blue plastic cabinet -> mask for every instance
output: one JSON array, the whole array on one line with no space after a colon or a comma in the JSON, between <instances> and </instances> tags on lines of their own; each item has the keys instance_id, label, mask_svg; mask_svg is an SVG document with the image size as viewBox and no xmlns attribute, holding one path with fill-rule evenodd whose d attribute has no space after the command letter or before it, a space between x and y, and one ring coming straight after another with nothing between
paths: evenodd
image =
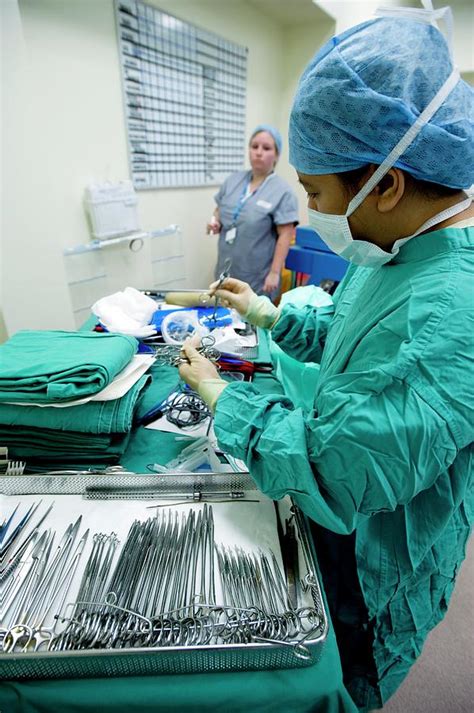
<instances>
[{"instance_id":1,"label":"blue plastic cabinet","mask_svg":"<svg viewBox=\"0 0 474 713\"><path fill-rule=\"evenodd\" d=\"M310 274L307 284L319 285L325 279L340 281L344 275L349 265L348 261L334 253L330 249L313 229L307 226L297 226L296 231L296 244L290 248L285 264L286 268L296 273Z\"/></svg>"}]
</instances>

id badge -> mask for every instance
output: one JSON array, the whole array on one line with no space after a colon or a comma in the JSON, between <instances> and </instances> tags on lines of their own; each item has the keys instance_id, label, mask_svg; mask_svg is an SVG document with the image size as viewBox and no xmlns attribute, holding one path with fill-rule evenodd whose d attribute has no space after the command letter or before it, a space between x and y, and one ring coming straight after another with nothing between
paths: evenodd
<instances>
[{"instance_id":1,"label":"id badge","mask_svg":"<svg viewBox=\"0 0 474 713\"><path fill-rule=\"evenodd\" d=\"M236 237L236 229L237 228L233 227L226 232L225 237L225 242L229 244L233 243Z\"/></svg>"}]
</instances>

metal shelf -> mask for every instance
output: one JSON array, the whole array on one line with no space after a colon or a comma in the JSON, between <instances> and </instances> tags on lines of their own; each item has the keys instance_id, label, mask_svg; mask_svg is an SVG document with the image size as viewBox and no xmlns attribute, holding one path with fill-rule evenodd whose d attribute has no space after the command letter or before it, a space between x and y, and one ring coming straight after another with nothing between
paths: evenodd
<instances>
[{"instance_id":1,"label":"metal shelf","mask_svg":"<svg viewBox=\"0 0 474 713\"><path fill-rule=\"evenodd\" d=\"M92 240L90 243L78 245L64 250L64 256L69 256L81 254L98 250L122 243L128 242L130 250L133 242L143 240L150 238L160 237L175 234L181 231L178 224L172 224L164 228L158 230L147 232L143 232L132 233L114 238L103 240Z\"/></svg>"}]
</instances>

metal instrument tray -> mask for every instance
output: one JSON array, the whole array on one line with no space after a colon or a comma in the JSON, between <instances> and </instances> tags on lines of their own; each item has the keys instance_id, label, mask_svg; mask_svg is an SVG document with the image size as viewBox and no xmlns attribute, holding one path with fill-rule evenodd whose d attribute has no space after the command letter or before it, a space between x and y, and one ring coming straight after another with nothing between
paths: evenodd
<instances>
[{"instance_id":1,"label":"metal instrument tray","mask_svg":"<svg viewBox=\"0 0 474 713\"><path fill-rule=\"evenodd\" d=\"M0 653L0 677L5 680L25 680L168 674L280 669L310 666L318 661L327 635L328 623L319 581L317 562L307 519L289 498L285 498L287 511L293 513L297 538L300 576L310 605L317 613L318 620L300 643L294 641L235 643L199 645L99 649ZM56 502L69 493L90 499L151 499L185 491L204 494L219 490L246 490L246 497L266 498L256 488L248 473L200 473L155 475L145 474L120 474L100 475L83 472L79 474L4 476L0 478L0 491L5 504L6 497L24 495L54 495ZM249 531L255 526L249 521ZM100 503L94 502L95 507L100 507Z\"/></svg>"}]
</instances>

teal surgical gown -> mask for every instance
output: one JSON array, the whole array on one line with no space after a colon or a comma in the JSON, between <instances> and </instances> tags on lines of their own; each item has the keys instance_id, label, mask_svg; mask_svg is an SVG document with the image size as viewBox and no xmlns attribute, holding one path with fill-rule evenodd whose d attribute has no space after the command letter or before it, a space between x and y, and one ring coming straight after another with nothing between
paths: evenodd
<instances>
[{"instance_id":1,"label":"teal surgical gown","mask_svg":"<svg viewBox=\"0 0 474 713\"><path fill-rule=\"evenodd\" d=\"M321 362L312 410L303 411L284 396L261 395L252 384L231 384L217 401L215 428L221 448L246 462L259 488L275 500L289 493L305 513L327 531L352 537L356 571L370 625L376 696L354 694L361 711L378 699L384 701L394 692L421 651L426 635L443 617L464 555L473 513L473 443L474 227L450 227L410 239L390 263L375 269L351 266L336 292L333 305L318 308L286 306L272 332L273 339L294 359ZM336 576L345 577L341 562Z\"/></svg>"}]
</instances>

